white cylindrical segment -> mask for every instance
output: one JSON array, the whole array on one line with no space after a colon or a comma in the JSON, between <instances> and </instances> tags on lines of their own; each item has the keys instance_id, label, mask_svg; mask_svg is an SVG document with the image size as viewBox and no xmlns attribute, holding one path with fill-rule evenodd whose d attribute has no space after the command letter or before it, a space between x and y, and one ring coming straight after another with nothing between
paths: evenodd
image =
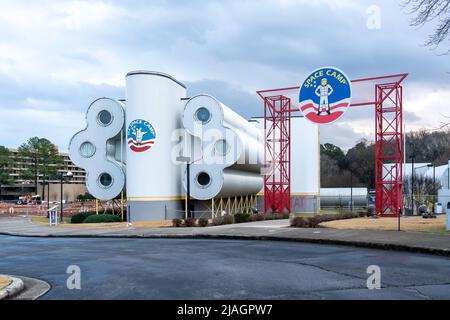
<instances>
[{"instance_id":1,"label":"white cylindrical segment","mask_svg":"<svg viewBox=\"0 0 450 320\"><path fill-rule=\"evenodd\" d=\"M194 199L205 200L217 197L236 195L248 195L257 193L263 186L262 169L264 158L263 132L255 127L235 112L212 96L202 94L191 98L186 104L183 116L183 124L187 132L200 140L201 159L196 159L191 165L190 185L191 195ZM186 178L184 184L186 189Z\"/></svg>"},{"instance_id":2,"label":"white cylindrical segment","mask_svg":"<svg viewBox=\"0 0 450 320\"><path fill-rule=\"evenodd\" d=\"M180 165L173 157L174 142L172 138L181 127L181 117L184 103L181 99L186 98L186 89L184 85L168 75L156 72L138 71L128 73L126 80L126 95L127 107L126 122L127 132L126 136L127 150L127 194L131 218L135 220L152 219L163 214L161 210L167 210L168 207L178 209L178 204L168 202L181 200L183 193L181 184Z\"/></svg>"}]
</instances>

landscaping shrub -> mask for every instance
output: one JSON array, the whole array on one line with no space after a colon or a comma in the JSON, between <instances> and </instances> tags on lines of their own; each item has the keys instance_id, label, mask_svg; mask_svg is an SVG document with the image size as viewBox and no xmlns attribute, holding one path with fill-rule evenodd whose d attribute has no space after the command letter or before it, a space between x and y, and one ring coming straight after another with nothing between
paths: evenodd
<instances>
[{"instance_id":1,"label":"landscaping shrub","mask_svg":"<svg viewBox=\"0 0 450 320\"><path fill-rule=\"evenodd\" d=\"M344 212L345 213L333 214L322 215L318 215L311 217L306 218L304 217L296 217L292 220L291 225L292 227L303 228L315 228L320 227L319 224L325 222L333 221L338 220L343 220L356 218L360 218L360 213Z\"/></svg>"},{"instance_id":2,"label":"landscaping shrub","mask_svg":"<svg viewBox=\"0 0 450 320\"><path fill-rule=\"evenodd\" d=\"M214 218L213 220L213 224L216 225L222 225L233 224L235 223L234 216L232 215L226 214L226 215L219 217Z\"/></svg>"},{"instance_id":3,"label":"landscaping shrub","mask_svg":"<svg viewBox=\"0 0 450 320\"><path fill-rule=\"evenodd\" d=\"M259 214L253 214L250 219L252 221L264 221L265 219L265 218L264 214L257 213Z\"/></svg>"},{"instance_id":4,"label":"landscaping shrub","mask_svg":"<svg viewBox=\"0 0 450 320\"><path fill-rule=\"evenodd\" d=\"M232 215L227 214L222 217L223 219L223 224L234 224L235 222L234 216Z\"/></svg>"},{"instance_id":5,"label":"landscaping shrub","mask_svg":"<svg viewBox=\"0 0 450 320\"><path fill-rule=\"evenodd\" d=\"M194 218L189 218L184 220L184 225L187 227L195 227L196 225L196 219Z\"/></svg>"},{"instance_id":6,"label":"landscaping shrub","mask_svg":"<svg viewBox=\"0 0 450 320\"><path fill-rule=\"evenodd\" d=\"M256 219L256 221L263 221L267 218L263 215L265 214L260 213L255 215Z\"/></svg>"},{"instance_id":7,"label":"landscaping shrub","mask_svg":"<svg viewBox=\"0 0 450 320\"><path fill-rule=\"evenodd\" d=\"M183 220L179 219L173 219L172 222L173 227L176 227L177 228L182 226L183 222Z\"/></svg>"},{"instance_id":8,"label":"landscaping shrub","mask_svg":"<svg viewBox=\"0 0 450 320\"><path fill-rule=\"evenodd\" d=\"M249 222L251 217L251 215L250 214L242 213L238 213L234 215L235 223L242 223Z\"/></svg>"},{"instance_id":9,"label":"landscaping shrub","mask_svg":"<svg viewBox=\"0 0 450 320\"><path fill-rule=\"evenodd\" d=\"M323 222L320 216L313 216L308 218L308 224L309 228L317 228L321 222Z\"/></svg>"},{"instance_id":10,"label":"landscaping shrub","mask_svg":"<svg viewBox=\"0 0 450 320\"><path fill-rule=\"evenodd\" d=\"M91 215L86 218L83 222L84 223L107 223L122 222L122 220L120 216L116 216L108 214L100 214L98 215Z\"/></svg>"},{"instance_id":11,"label":"landscaping shrub","mask_svg":"<svg viewBox=\"0 0 450 320\"><path fill-rule=\"evenodd\" d=\"M198 225L201 227L207 227L209 223L209 220L205 218L200 218L198 221Z\"/></svg>"},{"instance_id":12,"label":"landscaping shrub","mask_svg":"<svg viewBox=\"0 0 450 320\"><path fill-rule=\"evenodd\" d=\"M264 220L273 220L288 219L290 218L290 214L288 213L271 213L264 215Z\"/></svg>"},{"instance_id":13,"label":"landscaping shrub","mask_svg":"<svg viewBox=\"0 0 450 320\"><path fill-rule=\"evenodd\" d=\"M74 224L79 224L83 223L85 219L92 215L94 215L97 213L95 212L83 212L76 214L71 217L71 223Z\"/></svg>"},{"instance_id":14,"label":"landscaping shrub","mask_svg":"<svg viewBox=\"0 0 450 320\"><path fill-rule=\"evenodd\" d=\"M300 217L296 217L292 220L291 225L293 227L301 228L305 228L309 227L309 224L306 218Z\"/></svg>"}]
</instances>

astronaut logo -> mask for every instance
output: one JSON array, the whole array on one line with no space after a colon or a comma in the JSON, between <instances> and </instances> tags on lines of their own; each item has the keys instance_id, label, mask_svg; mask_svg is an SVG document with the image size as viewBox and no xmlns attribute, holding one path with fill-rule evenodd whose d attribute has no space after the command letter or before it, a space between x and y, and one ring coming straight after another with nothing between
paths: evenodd
<instances>
[{"instance_id":1,"label":"astronaut logo","mask_svg":"<svg viewBox=\"0 0 450 320\"><path fill-rule=\"evenodd\" d=\"M130 149L135 152L143 152L148 150L154 145L156 137L155 131L153 127L150 123L146 121L141 119L133 120L128 127L127 136L127 142Z\"/></svg>"},{"instance_id":2,"label":"astronaut logo","mask_svg":"<svg viewBox=\"0 0 450 320\"><path fill-rule=\"evenodd\" d=\"M299 107L304 116L311 121L318 124L329 124L339 119L343 115L350 105L352 96L351 82L344 72L336 68L330 67L318 69L311 73L302 84L299 95Z\"/></svg>"}]
</instances>

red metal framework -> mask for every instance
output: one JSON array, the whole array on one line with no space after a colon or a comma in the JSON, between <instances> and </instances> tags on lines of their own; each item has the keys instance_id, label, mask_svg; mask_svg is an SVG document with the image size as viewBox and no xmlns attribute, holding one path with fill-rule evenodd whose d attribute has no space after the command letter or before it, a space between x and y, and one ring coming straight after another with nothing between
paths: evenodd
<instances>
[{"instance_id":1,"label":"red metal framework","mask_svg":"<svg viewBox=\"0 0 450 320\"><path fill-rule=\"evenodd\" d=\"M402 86L396 83L377 85L375 89L376 100L375 111L375 174L376 196L376 207L378 215L383 216L393 216L397 217L400 209L403 203L402 199L403 155L403 130L402 103L403 97Z\"/></svg>"},{"instance_id":2,"label":"red metal framework","mask_svg":"<svg viewBox=\"0 0 450 320\"><path fill-rule=\"evenodd\" d=\"M403 150L403 107L402 103L403 95L401 83L409 74L397 74L394 75L352 80L353 94L353 103L350 107L375 106L375 165L376 209L379 216L396 217L402 204ZM265 162L266 166L265 179L265 212L290 210L290 121L291 113L300 111L297 106L299 87L284 88L258 91L258 95L265 101L265 123L266 145ZM375 87L375 98L372 94Z\"/></svg>"},{"instance_id":3,"label":"red metal framework","mask_svg":"<svg viewBox=\"0 0 450 320\"><path fill-rule=\"evenodd\" d=\"M264 188L265 200L264 202L265 212L290 212L291 207L290 200L290 138L291 128L290 124L291 120L291 99L281 95L278 96L264 97L265 109L265 120L264 125L266 141L265 152L265 165Z\"/></svg>"}]
</instances>

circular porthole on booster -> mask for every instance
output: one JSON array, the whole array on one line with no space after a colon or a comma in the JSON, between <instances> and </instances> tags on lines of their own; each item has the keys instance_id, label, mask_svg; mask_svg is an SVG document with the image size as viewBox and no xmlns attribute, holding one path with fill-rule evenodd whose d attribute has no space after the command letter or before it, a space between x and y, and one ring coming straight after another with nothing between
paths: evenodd
<instances>
[{"instance_id":1,"label":"circular porthole on booster","mask_svg":"<svg viewBox=\"0 0 450 320\"><path fill-rule=\"evenodd\" d=\"M205 172L202 172L198 174L197 179L196 179L198 184L203 187L207 187L211 182L211 178L210 175Z\"/></svg>"},{"instance_id":2,"label":"circular porthole on booster","mask_svg":"<svg viewBox=\"0 0 450 320\"><path fill-rule=\"evenodd\" d=\"M80 147L80 153L83 157L88 158L92 157L95 153L96 152L96 148L91 142L87 141L85 142L83 142Z\"/></svg>"},{"instance_id":3,"label":"circular porthole on booster","mask_svg":"<svg viewBox=\"0 0 450 320\"><path fill-rule=\"evenodd\" d=\"M105 188L109 188L112 184L113 180L112 176L108 173L102 173L99 177L99 179L98 180L101 186L101 187Z\"/></svg>"},{"instance_id":4,"label":"circular porthole on booster","mask_svg":"<svg viewBox=\"0 0 450 320\"><path fill-rule=\"evenodd\" d=\"M211 117L210 111L206 108L205 107L201 107L195 112L195 116L196 120L204 124L208 123L210 121Z\"/></svg>"},{"instance_id":5,"label":"circular porthole on booster","mask_svg":"<svg viewBox=\"0 0 450 320\"><path fill-rule=\"evenodd\" d=\"M220 156L224 156L228 153L230 149L230 146L225 139L221 139L215 142L215 152Z\"/></svg>"},{"instance_id":6,"label":"circular porthole on booster","mask_svg":"<svg viewBox=\"0 0 450 320\"><path fill-rule=\"evenodd\" d=\"M108 111L107 110L103 110L101 111L100 111L97 117L99 124L106 126L110 125L113 119L113 118L112 114Z\"/></svg>"}]
</instances>

